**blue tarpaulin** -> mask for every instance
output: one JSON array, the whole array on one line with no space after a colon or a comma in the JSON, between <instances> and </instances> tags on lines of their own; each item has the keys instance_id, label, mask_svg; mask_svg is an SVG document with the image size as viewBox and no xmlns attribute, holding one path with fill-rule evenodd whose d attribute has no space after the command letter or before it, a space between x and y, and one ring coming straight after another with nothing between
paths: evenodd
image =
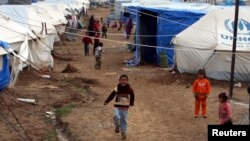
<instances>
[{"instance_id":1,"label":"blue tarpaulin","mask_svg":"<svg viewBox=\"0 0 250 141\"><path fill-rule=\"evenodd\" d=\"M1 58L2 56L2 63L1 62L0 64L2 64L2 68L1 66L0 68L0 92L9 84L10 80L9 64L9 60L7 55L5 53L4 55L0 55ZM1 41L0 42L0 47L2 47L6 49L9 48L9 44L5 42Z\"/></svg>"},{"instance_id":2,"label":"blue tarpaulin","mask_svg":"<svg viewBox=\"0 0 250 141\"><path fill-rule=\"evenodd\" d=\"M134 14L130 14L132 18L136 24L136 49L135 56L134 60L129 62L128 66L138 65L142 61L151 63L155 63L160 65L162 61L160 55L165 54L169 66L172 66L174 62L173 63L174 50L170 48L173 48L171 41L174 36L182 31L197 21L203 16L204 16L207 11L203 10L178 9L168 8L157 8L136 6L130 6L125 9L130 12ZM148 36L139 36L141 35L150 35ZM157 46L155 47L152 46Z\"/></svg>"}]
</instances>

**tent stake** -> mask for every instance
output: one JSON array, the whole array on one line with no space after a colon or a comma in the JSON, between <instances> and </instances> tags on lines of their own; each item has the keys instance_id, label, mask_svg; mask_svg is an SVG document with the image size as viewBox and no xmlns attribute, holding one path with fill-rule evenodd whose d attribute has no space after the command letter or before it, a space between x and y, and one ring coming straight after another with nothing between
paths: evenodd
<instances>
[{"instance_id":1,"label":"tent stake","mask_svg":"<svg viewBox=\"0 0 250 141\"><path fill-rule=\"evenodd\" d=\"M233 94L233 89L234 77L235 63L236 51L237 35L238 22L239 8L239 0L236 0L235 3L235 12L234 27L233 44L232 53L231 68L231 75L230 84L230 88L229 95L230 93L230 98L232 98Z\"/></svg>"}]
</instances>

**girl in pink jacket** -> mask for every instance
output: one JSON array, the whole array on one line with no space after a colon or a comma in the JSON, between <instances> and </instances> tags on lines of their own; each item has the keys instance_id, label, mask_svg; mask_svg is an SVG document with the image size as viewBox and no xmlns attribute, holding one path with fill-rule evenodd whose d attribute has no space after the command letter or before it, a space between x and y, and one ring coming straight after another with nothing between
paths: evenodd
<instances>
[{"instance_id":1,"label":"girl in pink jacket","mask_svg":"<svg viewBox=\"0 0 250 141\"><path fill-rule=\"evenodd\" d=\"M219 94L219 103L220 101L219 110L219 124L222 125L232 125L232 119L231 121L232 115L232 109L231 105L228 101L228 97L225 92L223 92Z\"/></svg>"}]
</instances>

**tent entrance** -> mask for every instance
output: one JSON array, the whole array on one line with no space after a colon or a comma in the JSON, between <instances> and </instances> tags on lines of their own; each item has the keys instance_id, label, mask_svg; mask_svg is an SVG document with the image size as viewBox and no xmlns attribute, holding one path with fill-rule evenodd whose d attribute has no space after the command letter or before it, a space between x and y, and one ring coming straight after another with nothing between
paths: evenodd
<instances>
[{"instance_id":1,"label":"tent entrance","mask_svg":"<svg viewBox=\"0 0 250 141\"><path fill-rule=\"evenodd\" d=\"M157 13L151 11L145 10L141 10L140 23L140 35L152 35L150 36L140 36L140 44L143 44L140 46L140 50L141 56L140 55L141 63L156 63L157 56L156 53L156 48L154 47L149 47L152 46L156 46L157 41L157 37L155 36L157 33Z\"/></svg>"}]
</instances>

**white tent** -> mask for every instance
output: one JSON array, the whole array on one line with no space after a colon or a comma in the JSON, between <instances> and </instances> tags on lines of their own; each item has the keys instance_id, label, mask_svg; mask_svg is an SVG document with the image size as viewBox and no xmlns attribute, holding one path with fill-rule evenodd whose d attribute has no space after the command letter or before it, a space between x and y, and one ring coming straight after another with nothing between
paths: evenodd
<instances>
[{"instance_id":1,"label":"white tent","mask_svg":"<svg viewBox=\"0 0 250 141\"><path fill-rule=\"evenodd\" d=\"M21 56L25 57L25 59L28 59L28 54L30 54L30 53L28 46L28 42L26 41L33 39L31 38L35 39L37 38L32 32L27 29L23 27L19 24L15 22L14 22L7 17L0 15L0 40L3 40L9 43L12 49L13 49L17 51L23 50L20 53ZM2 50L1 52L6 52ZM2 49L1 47L0 49Z\"/></svg>"},{"instance_id":2,"label":"white tent","mask_svg":"<svg viewBox=\"0 0 250 141\"><path fill-rule=\"evenodd\" d=\"M40 3L48 3L61 4L65 4L70 5L78 9L82 8L83 7L87 8L88 9L90 4L89 0L44 0L46 1L37 2Z\"/></svg>"},{"instance_id":3,"label":"white tent","mask_svg":"<svg viewBox=\"0 0 250 141\"><path fill-rule=\"evenodd\" d=\"M51 23L46 25L47 27L47 33L50 34L56 33L56 30L54 26L52 25L54 21L51 21L54 19L47 20L49 19L48 17L39 15L35 10L31 7L24 5L2 5L1 4L0 9L1 14L20 24L27 29L35 31L37 35L44 36L45 34L45 30L43 25L42 27L42 22L46 22Z\"/></svg>"},{"instance_id":4,"label":"white tent","mask_svg":"<svg viewBox=\"0 0 250 141\"><path fill-rule=\"evenodd\" d=\"M59 19L63 21L65 20L65 10L66 8L70 8L70 6L66 4L60 3L48 3L40 2L38 3L32 3L32 6L37 8L38 9L42 9L49 13L50 15L51 13L50 17L51 15L54 19L55 18Z\"/></svg>"},{"instance_id":5,"label":"white tent","mask_svg":"<svg viewBox=\"0 0 250 141\"><path fill-rule=\"evenodd\" d=\"M19 24L0 14L0 40L4 40L4 41L8 42L11 48L18 52L20 58L22 61L19 61L16 59L11 57L10 67L11 65L12 67L12 72L10 86L13 86L20 70L22 70L22 68L26 66L26 64L22 62L23 61L25 61L29 60L35 64L37 63L33 61L32 53L30 50L30 44L35 41L31 40L33 39L37 39L37 38L32 32L27 29L23 27ZM7 52L0 47L0 54L7 54L10 50ZM1 61L1 59L0 62L0 66L2 66ZM0 59L3 58L0 55Z\"/></svg>"},{"instance_id":6,"label":"white tent","mask_svg":"<svg viewBox=\"0 0 250 141\"><path fill-rule=\"evenodd\" d=\"M203 17L197 22L176 36L173 40L175 47L175 62L179 71L182 72L196 73L197 70L202 67L205 67L208 77L220 80L230 80L231 62L231 54L233 39L234 12L233 7L223 9L219 9L212 11ZM250 17L250 10L244 7L240 7L238 27L237 50L236 60L235 67L235 80L239 80L243 81L250 80Z\"/></svg>"},{"instance_id":7,"label":"white tent","mask_svg":"<svg viewBox=\"0 0 250 141\"><path fill-rule=\"evenodd\" d=\"M27 7L34 12L36 12L39 16L44 18L46 19L46 23L54 26L60 35L63 33L64 33L67 22L68 22L64 15L63 10L57 7L53 6L54 5L42 4L39 4L35 5L29 5L25 7ZM55 35L55 41L60 41L60 39L58 35L56 33Z\"/></svg>"},{"instance_id":8,"label":"white tent","mask_svg":"<svg viewBox=\"0 0 250 141\"><path fill-rule=\"evenodd\" d=\"M46 26L42 25L42 22L47 22L47 20L45 16L43 17L30 8L20 5L2 5L0 8L1 15L3 15L13 22L16 22L26 29L26 30L31 31L36 35L34 36L40 39L35 41L29 42L26 40L28 39L21 40L27 42L29 43L26 43L29 47L30 51L29 56L29 60L33 62L35 68L38 69L44 68L49 66L53 67L53 59L51 53L53 46L54 42L54 38L57 33L56 29L55 28L52 24L47 24ZM18 47L14 47L14 43L13 45L10 45L15 49L20 52L21 51L17 49L21 46L19 45L15 45ZM29 33L27 37L27 38L31 38ZM14 41L18 38L13 38ZM47 26L47 35L46 32L46 28ZM4 39L4 40L8 42L8 40ZM8 33L7 31L3 33ZM1 22L0 25L2 25Z\"/></svg>"}]
</instances>

